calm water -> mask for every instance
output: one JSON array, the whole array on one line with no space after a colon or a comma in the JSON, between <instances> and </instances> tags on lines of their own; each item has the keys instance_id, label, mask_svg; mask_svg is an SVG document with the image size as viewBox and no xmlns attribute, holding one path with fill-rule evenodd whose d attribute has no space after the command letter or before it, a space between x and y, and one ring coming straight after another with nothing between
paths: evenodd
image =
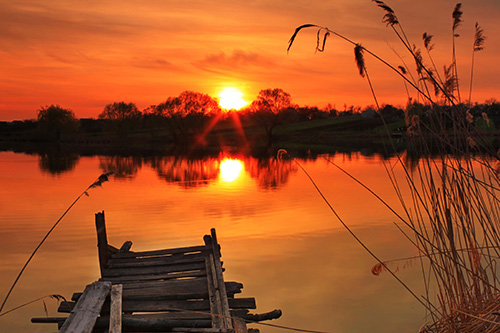
<instances>
[{"instance_id":1,"label":"calm water","mask_svg":"<svg viewBox=\"0 0 500 333\"><path fill-rule=\"evenodd\" d=\"M109 243L118 247L128 239L134 243L132 250L143 250L202 244L202 238L212 227L216 228L222 251L226 280L242 282L244 287L241 297L257 297L257 312L266 312L278 308L283 310L283 317L269 323L306 329L341 332L415 332L425 321L425 311L389 274L371 275L371 268L376 262L354 241L322 200L307 177L295 164L230 155L193 160L169 157L157 158L66 157L55 161L49 157L2 152L0 158L0 293L2 299L25 261L41 239L71 202L104 171L114 169L120 172L101 188L89 190L90 197L84 196L63 220L37 254L18 284L7 304L8 309L48 294L60 294L68 298L76 291L99 278L94 216L97 211L105 210ZM322 158L312 160L298 160L313 178L342 218L369 247L384 260L416 254L394 225L394 217L367 192ZM348 155L336 154L331 158L393 204L397 205L381 159L357 154ZM55 332L56 324L30 324L30 317L45 316L43 302L37 302L0 318L0 332ZM398 271L398 275L419 295L421 291L418 264ZM56 300L46 300L49 316L58 316ZM263 332L285 332L276 328L254 325Z\"/></svg>"}]
</instances>

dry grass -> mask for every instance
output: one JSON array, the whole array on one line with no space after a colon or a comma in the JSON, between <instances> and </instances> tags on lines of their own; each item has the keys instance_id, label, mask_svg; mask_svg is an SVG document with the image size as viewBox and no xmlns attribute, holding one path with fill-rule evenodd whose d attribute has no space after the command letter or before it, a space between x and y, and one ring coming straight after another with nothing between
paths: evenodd
<instances>
[{"instance_id":1,"label":"dry grass","mask_svg":"<svg viewBox=\"0 0 500 333\"><path fill-rule=\"evenodd\" d=\"M497 264L500 254L500 181L497 165L500 157L475 128L473 118L467 105L461 103L455 49L455 39L459 37L457 30L461 26L463 12L461 4L457 4L452 13L453 52L452 64L444 66L443 80L439 74L430 53L433 48L432 35L423 33L423 45L427 51L427 59L424 58L419 48L410 42L394 10L382 1L373 0L384 12L383 20L396 35L415 62L414 75L407 67L393 65L355 42L325 27L309 24L298 27L289 42L289 50L300 30L308 28L318 28L317 50L324 51L327 36L336 36L355 46L355 59L360 75L366 78L376 102L376 96L368 76L364 53L385 64L404 80L425 103L422 110L418 110L409 103L406 114L409 145L406 157L398 155L396 165L386 165L388 176L400 201L399 214L394 207L388 207L400 220L399 228L420 254L415 258L406 258L406 262L417 260L422 270L422 281L425 287L425 295L417 298L427 310L429 322L420 329L424 332L483 332L499 330L500 287ZM484 31L476 23L476 34L473 43L473 55L484 47ZM391 268L391 261L379 262L374 268L374 273L389 272L394 275L399 266ZM396 177L395 167L403 171L404 177ZM320 46L320 32L325 35ZM433 66L427 66L425 61L430 61Z\"/></svg>"}]
</instances>

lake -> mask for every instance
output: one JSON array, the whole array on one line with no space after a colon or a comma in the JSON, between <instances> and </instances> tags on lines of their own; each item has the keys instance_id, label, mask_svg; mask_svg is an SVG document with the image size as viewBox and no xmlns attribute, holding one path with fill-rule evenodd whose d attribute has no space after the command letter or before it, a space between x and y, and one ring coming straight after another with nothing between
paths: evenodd
<instances>
[{"instance_id":1,"label":"lake","mask_svg":"<svg viewBox=\"0 0 500 333\"><path fill-rule=\"evenodd\" d=\"M224 263L226 281L238 281L244 285L242 297L256 297L258 313L281 308L283 317L267 323L303 329L333 332L415 332L426 322L425 309L389 274L372 275L371 268L376 262L349 234L322 199L307 176L294 161L279 161L272 157L263 159L226 153L202 158L164 157L123 157L66 155L62 156L34 155L0 151L0 295L3 299L23 264L45 234L74 200L103 172L115 169L118 173L100 188L90 189L68 213L38 252L21 278L6 305L6 310L46 295L59 294L69 297L100 277L97 253L94 213L105 210L109 243L119 248L124 241L131 240L135 251L202 244L203 235L216 228ZM383 159L378 155L366 156L358 152L295 159L309 174L337 213L355 234L382 260L414 256L417 252L394 225L397 219L374 197L324 158L329 158L371 188L398 210L399 206L384 166L396 163L394 159ZM31 324L30 317L45 317L44 304L40 301L0 317L0 332L55 332L55 324ZM423 291L419 263L402 262L398 275L419 296ZM56 300L45 299L48 316L58 316ZM257 325L249 325L264 332L284 332L279 328Z\"/></svg>"}]
</instances>

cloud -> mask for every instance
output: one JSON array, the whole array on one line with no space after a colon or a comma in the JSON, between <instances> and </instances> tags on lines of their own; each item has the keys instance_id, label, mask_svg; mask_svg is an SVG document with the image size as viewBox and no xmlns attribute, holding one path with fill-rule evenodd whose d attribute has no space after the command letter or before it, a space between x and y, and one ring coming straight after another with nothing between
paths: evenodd
<instances>
[{"instance_id":1,"label":"cloud","mask_svg":"<svg viewBox=\"0 0 500 333\"><path fill-rule=\"evenodd\" d=\"M229 55L224 52L206 55L204 59L194 64L197 67L204 70L212 72L239 71L244 71L250 69L260 68L264 69L274 65L272 61L254 52L248 52L241 50L234 50Z\"/></svg>"},{"instance_id":2,"label":"cloud","mask_svg":"<svg viewBox=\"0 0 500 333\"><path fill-rule=\"evenodd\" d=\"M176 69L176 66L175 66L170 62L162 58L146 57L134 57L131 61L131 65L135 67L146 69L163 70L171 70Z\"/></svg>"}]
</instances>

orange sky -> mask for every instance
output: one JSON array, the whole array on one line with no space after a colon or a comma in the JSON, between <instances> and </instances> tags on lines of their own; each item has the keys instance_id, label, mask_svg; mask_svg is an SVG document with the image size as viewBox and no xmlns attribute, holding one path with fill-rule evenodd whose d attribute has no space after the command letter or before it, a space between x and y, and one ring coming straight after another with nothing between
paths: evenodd
<instances>
[{"instance_id":1,"label":"orange sky","mask_svg":"<svg viewBox=\"0 0 500 333\"><path fill-rule=\"evenodd\" d=\"M303 1L180 1L162 0L132 1L53 1L16 0L0 2L0 120L35 118L37 109L42 105L57 104L73 110L78 117L96 117L107 104L122 100L135 103L141 109L187 90L197 91L216 96L224 86L235 86L243 91L245 99L251 101L262 88L281 88L290 93L295 104L324 107L328 102L343 110L344 104L362 106L373 103L367 83L358 75L351 46L337 39L330 39L325 53L313 54L317 36L313 30L301 33L290 53L286 54L287 42L296 27L305 23L314 23L328 27L358 42L398 66L402 63L390 48L394 47L409 65L413 62L381 20L384 12L369 0ZM496 0L463 0L464 20L458 41L459 71L464 96L468 90L473 29L476 21L483 27L488 38L484 50L476 54L476 66L473 99L480 102L493 97L499 98L500 67L497 55L500 51L500 2ZM434 57L440 68L451 61L451 13L457 1L446 0L432 1L387 0L387 4L394 9L412 41L420 46L422 32L433 34L435 44ZM404 104L407 98L402 81L367 56L367 67L381 103Z\"/></svg>"}]
</instances>

